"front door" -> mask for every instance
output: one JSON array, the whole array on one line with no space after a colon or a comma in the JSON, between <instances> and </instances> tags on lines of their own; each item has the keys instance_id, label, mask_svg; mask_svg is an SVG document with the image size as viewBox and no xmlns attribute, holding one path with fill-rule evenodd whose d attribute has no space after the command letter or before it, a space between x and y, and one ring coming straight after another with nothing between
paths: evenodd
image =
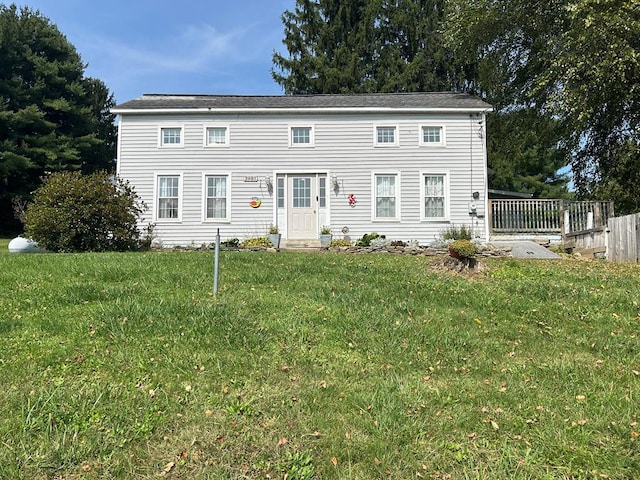
<instances>
[{"instance_id":1,"label":"front door","mask_svg":"<svg viewBox=\"0 0 640 480\"><path fill-rule=\"evenodd\" d=\"M288 188L288 209L287 238L292 239L314 239L318 237L317 226L317 200L316 187L317 177L314 175L290 175L287 180Z\"/></svg>"}]
</instances>

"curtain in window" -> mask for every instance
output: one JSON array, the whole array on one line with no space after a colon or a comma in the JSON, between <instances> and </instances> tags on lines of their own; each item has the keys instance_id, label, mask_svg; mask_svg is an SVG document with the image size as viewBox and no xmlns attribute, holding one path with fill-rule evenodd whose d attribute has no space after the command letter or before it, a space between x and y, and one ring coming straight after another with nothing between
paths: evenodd
<instances>
[{"instance_id":1,"label":"curtain in window","mask_svg":"<svg viewBox=\"0 0 640 480\"><path fill-rule=\"evenodd\" d=\"M430 218L443 218L445 215L445 211L444 176L424 176L425 186L425 217Z\"/></svg>"},{"instance_id":2,"label":"curtain in window","mask_svg":"<svg viewBox=\"0 0 640 480\"><path fill-rule=\"evenodd\" d=\"M391 218L396 218L396 177L392 175L385 176L379 175L376 178L376 217Z\"/></svg>"},{"instance_id":3,"label":"curtain in window","mask_svg":"<svg viewBox=\"0 0 640 480\"><path fill-rule=\"evenodd\" d=\"M158 218L167 219L174 218L178 218L179 177L159 177L158 182Z\"/></svg>"},{"instance_id":4,"label":"curtain in window","mask_svg":"<svg viewBox=\"0 0 640 480\"><path fill-rule=\"evenodd\" d=\"M207 209L206 218L226 218L227 214L227 178L223 176L219 176L217 177L207 177Z\"/></svg>"}]
</instances>

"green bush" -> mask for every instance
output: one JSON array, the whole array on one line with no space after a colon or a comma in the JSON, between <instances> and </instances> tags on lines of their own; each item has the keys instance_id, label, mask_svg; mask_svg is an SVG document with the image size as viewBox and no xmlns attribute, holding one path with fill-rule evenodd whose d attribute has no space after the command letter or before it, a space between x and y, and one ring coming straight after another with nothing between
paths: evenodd
<instances>
[{"instance_id":1,"label":"green bush","mask_svg":"<svg viewBox=\"0 0 640 480\"><path fill-rule=\"evenodd\" d=\"M239 247L240 243L239 239L234 237L226 240L220 243L222 247L231 248L235 248Z\"/></svg>"},{"instance_id":2,"label":"green bush","mask_svg":"<svg viewBox=\"0 0 640 480\"><path fill-rule=\"evenodd\" d=\"M345 246L348 247L352 246L352 245L351 241L344 239L335 239L330 242L328 246L331 247L341 247Z\"/></svg>"},{"instance_id":3,"label":"green bush","mask_svg":"<svg viewBox=\"0 0 640 480\"><path fill-rule=\"evenodd\" d=\"M464 225L457 226L453 224L441 231L440 235L443 240L472 240L472 233L470 228Z\"/></svg>"},{"instance_id":4,"label":"green bush","mask_svg":"<svg viewBox=\"0 0 640 480\"><path fill-rule=\"evenodd\" d=\"M245 248L261 247L268 248L274 247L273 243L266 237L255 237L247 239L240 243L240 247Z\"/></svg>"},{"instance_id":5,"label":"green bush","mask_svg":"<svg viewBox=\"0 0 640 480\"><path fill-rule=\"evenodd\" d=\"M146 208L129 183L109 175L105 172L99 172L89 175L83 175L79 172L59 172L49 175L35 193L33 202L29 204L24 214L25 234L37 242L42 247L53 252L100 251L121 251L138 249L149 246L151 239L151 226L144 239L138 227L138 222Z\"/></svg>"},{"instance_id":6,"label":"green bush","mask_svg":"<svg viewBox=\"0 0 640 480\"><path fill-rule=\"evenodd\" d=\"M385 238L384 234L382 236L375 232L371 232L373 233L365 234L356 242L356 246L367 247L371 245L371 241L378 238Z\"/></svg>"},{"instance_id":7,"label":"green bush","mask_svg":"<svg viewBox=\"0 0 640 480\"><path fill-rule=\"evenodd\" d=\"M475 244L468 240L455 240L449 244L449 250L456 253L463 258L474 258L477 253L477 248Z\"/></svg>"}]
</instances>

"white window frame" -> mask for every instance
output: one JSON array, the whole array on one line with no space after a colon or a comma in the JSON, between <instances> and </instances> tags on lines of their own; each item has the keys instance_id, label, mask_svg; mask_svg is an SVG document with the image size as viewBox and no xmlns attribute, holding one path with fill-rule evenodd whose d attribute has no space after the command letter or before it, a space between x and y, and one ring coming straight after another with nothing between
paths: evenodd
<instances>
[{"instance_id":1,"label":"white window frame","mask_svg":"<svg viewBox=\"0 0 640 480\"><path fill-rule=\"evenodd\" d=\"M421 124L419 127L419 145L426 147L446 147L446 130L444 125L432 124ZM440 142L424 142L424 128L436 128L440 130Z\"/></svg>"},{"instance_id":2,"label":"white window frame","mask_svg":"<svg viewBox=\"0 0 640 480\"><path fill-rule=\"evenodd\" d=\"M184 127L180 125L162 125L158 127L158 147L163 149L178 148L182 148L184 145ZM164 130L179 130L180 134L180 143L164 143Z\"/></svg>"},{"instance_id":3,"label":"white window frame","mask_svg":"<svg viewBox=\"0 0 640 480\"><path fill-rule=\"evenodd\" d=\"M289 136L289 146L293 148L307 148L315 146L315 129L313 125L305 124L293 124L288 126ZM293 136L294 129L309 129L309 143L294 143L294 134Z\"/></svg>"},{"instance_id":4,"label":"white window frame","mask_svg":"<svg viewBox=\"0 0 640 480\"><path fill-rule=\"evenodd\" d=\"M169 223L176 223L182 221L182 210L183 188L183 177L181 173L155 173L154 192L154 219L156 222ZM160 177L178 177L178 214L177 218L161 218L159 215L159 201L160 203L159 191Z\"/></svg>"},{"instance_id":5,"label":"white window frame","mask_svg":"<svg viewBox=\"0 0 640 480\"><path fill-rule=\"evenodd\" d=\"M372 189L372 208L371 217L373 222L396 222L400 221L401 203L401 176L399 171L376 171L372 173L371 181ZM380 176L392 176L396 178L395 187L395 217L377 217L377 184L376 179Z\"/></svg>"},{"instance_id":6,"label":"white window frame","mask_svg":"<svg viewBox=\"0 0 640 480\"><path fill-rule=\"evenodd\" d=\"M229 147L230 144L229 139L229 125L225 124L205 124L203 131L204 143L204 147L209 148L220 148ZM209 129L224 129L225 135L224 143L209 143Z\"/></svg>"},{"instance_id":7,"label":"white window frame","mask_svg":"<svg viewBox=\"0 0 640 480\"><path fill-rule=\"evenodd\" d=\"M230 223L231 219L231 174L228 172L207 172L202 174L202 196L203 200L202 221L208 223ZM217 218L207 218L208 183L207 179L211 177L225 177L227 182L226 189L226 210L225 217Z\"/></svg>"},{"instance_id":8,"label":"white window frame","mask_svg":"<svg viewBox=\"0 0 640 480\"><path fill-rule=\"evenodd\" d=\"M450 175L448 171L420 171L420 209L422 221L431 222L448 222L450 219ZM443 177L444 215L443 217L426 217L425 199L426 195L425 178L430 176Z\"/></svg>"},{"instance_id":9,"label":"white window frame","mask_svg":"<svg viewBox=\"0 0 640 480\"><path fill-rule=\"evenodd\" d=\"M395 147L399 146L399 126L396 124L375 124L373 130L373 143L375 147ZM378 142L378 130L382 128L386 128L393 129L394 135L394 142Z\"/></svg>"}]
</instances>

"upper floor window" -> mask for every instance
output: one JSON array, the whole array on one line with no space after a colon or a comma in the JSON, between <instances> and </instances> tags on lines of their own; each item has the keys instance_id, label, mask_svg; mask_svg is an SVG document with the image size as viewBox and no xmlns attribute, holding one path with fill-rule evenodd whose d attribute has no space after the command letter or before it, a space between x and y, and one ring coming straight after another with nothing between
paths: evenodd
<instances>
[{"instance_id":1,"label":"upper floor window","mask_svg":"<svg viewBox=\"0 0 640 480\"><path fill-rule=\"evenodd\" d=\"M182 127L161 127L160 130L160 146L182 146L183 144Z\"/></svg>"},{"instance_id":2,"label":"upper floor window","mask_svg":"<svg viewBox=\"0 0 640 480\"><path fill-rule=\"evenodd\" d=\"M158 220L177 219L179 218L180 184L180 175L162 175L157 177L157 206L156 217Z\"/></svg>"},{"instance_id":3,"label":"upper floor window","mask_svg":"<svg viewBox=\"0 0 640 480\"><path fill-rule=\"evenodd\" d=\"M397 126L376 126L375 131L375 146L394 146L398 145L397 130Z\"/></svg>"},{"instance_id":4,"label":"upper floor window","mask_svg":"<svg viewBox=\"0 0 640 480\"><path fill-rule=\"evenodd\" d=\"M290 146L309 146L313 145L314 141L313 136L313 128L308 126L298 126L290 128Z\"/></svg>"},{"instance_id":5,"label":"upper floor window","mask_svg":"<svg viewBox=\"0 0 640 480\"><path fill-rule=\"evenodd\" d=\"M445 146L444 129L442 126L432 126L422 125L421 128L420 141L420 145L431 146Z\"/></svg>"},{"instance_id":6,"label":"upper floor window","mask_svg":"<svg viewBox=\"0 0 640 480\"><path fill-rule=\"evenodd\" d=\"M205 141L206 146L226 146L229 144L228 135L228 128L225 126L217 126L213 127L206 127L205 132Z\"/></svg>"}]
</instances>

